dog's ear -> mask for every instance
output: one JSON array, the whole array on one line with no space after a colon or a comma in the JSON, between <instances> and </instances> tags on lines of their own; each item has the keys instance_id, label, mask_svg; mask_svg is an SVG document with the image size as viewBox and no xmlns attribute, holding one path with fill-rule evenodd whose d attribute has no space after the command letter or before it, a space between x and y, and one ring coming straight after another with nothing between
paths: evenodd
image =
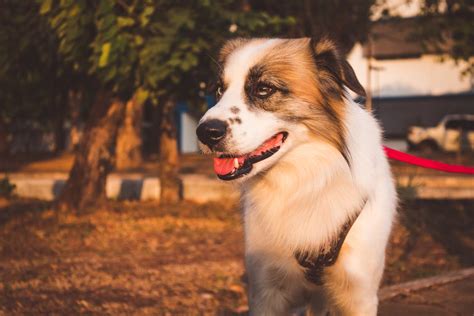
<instances>
[{"instance_id":1,"label":"dog's ear","mask_svg":"<svg viewBox=\"0 0 474 316\"><path fill-rule=\"evenodd\" d=\"M347 61L340 53L335 44L327 38L323 38L318 40L311 38L310 45L316 65L317 69L324 71L332 75L339 83L344 85L359 95L366 97L366 92L358 80L354 71L350 64Z\"/></svg>"},{"instance_id":2,"label":"dog's ear","mask_svg":"<svg viewBox=\"0 0 474 316\"><path fill-rule=\"evenodd\" d=\"M219 56L219 61L222 65L223 64L230 53L231 53L237 48L249 41L248 39L244 38L236 38L234 39L228 40L223 46L220 51Z\"/></svg>"}]
</instances>

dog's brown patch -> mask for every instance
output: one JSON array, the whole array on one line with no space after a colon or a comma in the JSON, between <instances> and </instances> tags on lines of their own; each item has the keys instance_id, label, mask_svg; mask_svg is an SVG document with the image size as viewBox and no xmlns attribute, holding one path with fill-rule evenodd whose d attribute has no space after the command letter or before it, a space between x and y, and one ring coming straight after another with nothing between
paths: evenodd
<instances>
[{"instance_id":1,"label":"dog's brown patch","mask_svg":"<svg viewBox=\"0 0 474 316\"><path fill-rule=\"evenodd\" d=\"M257 81L267 82L273 85L278 90L275 94L264 100L254 100L252 104L267 111L272 111L287 120L303 122L316 136L332 144L340 151L347 161L349 161L345 141L346 130L344 125L345 115L344 92L342 79L329 70L334 59L329 55L320 55L328 53L328 49L336 49L328 42L324 41L313 47L313 43L309 38L299 39L283 40L269 51L249 72L248 85L255 85Z\"/></svg>"},{"instance_id":2,"label":"dog's brown patch","mask_svg":"<svg viewBox=\"0 0 474 316\"><path fill-rule=\"evenodd\" d=\"M346 85L347 87L361 96L366 96L366 92L358 80L353 69L347 61L341 54L335 44L327 38L323 38L318 40L311 39L310 45L313 49L315 61L319 69L325 69L330 74L332 74L339 85Z\"/></svg>"},{"instance_id":3,"label":"dog's brown patch","mask_svg":"<svg viewBox=\"0 0 474 316\"><path fill-rule=\"evenodd\" d=\"M361 95L365 95L365 91L358 81L351 67L339 52L333 42L327 39L314 40L307 38L280 40L249 70L246 80L245 93L249 109L256 108L274 112L285 120L301 122L307 126L317 138L323 139L337 148L349 164L348 152L345 138L347 134L345 124L345 86ZM248 40L239 38L228 42L220 52L220 61L224 64L229 55L250 42L254 43L263 39ZM265 84L275 89L268 97L260 98L255 92L259 84Z\"/></svg>"}]
</instances>

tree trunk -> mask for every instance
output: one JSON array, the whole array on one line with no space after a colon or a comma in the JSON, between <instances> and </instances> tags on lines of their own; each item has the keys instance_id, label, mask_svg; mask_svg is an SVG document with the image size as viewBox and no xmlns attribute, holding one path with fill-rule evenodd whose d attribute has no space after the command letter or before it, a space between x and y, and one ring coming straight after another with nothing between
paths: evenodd
<instances>
[{"instance_id":1,"label":"tree trunk","mask_svg":"<svg viewBox=\"0 0 474 316\"><path fill-rule=\"evenodd\" d=\"M142 128L143 106L143 102L138 97L137 92L126 104L124 120L118 131L116 149L116 168L119 170L124 170L139 167L142 163L143 160L142 155Z\"/></svg>"},{"instance_id":2,"label":"tree trunk","mask_svg":"<svg viewBox=\"0 0 474 316\"><path fill-rule=\"evenodd\" d=\"M79 144L74 163L63 191L56 204L57 208L62 211L73 211L80 212L89 207L93 207L105 201L106 197L106 179L113 166L114 150L118 128L122 120L125 106L123 102L116 98L112 98L104 93L98 93L96 100L91 112L82 137Z\"/></svg>"},{"instance_id":3,"label":"tree trunk","mask_svg":"<svg viewBox=\"0 0 474 316\"><path fill-rule=\"evenodd\" d=\"M80 139L81 135L81 105L83 101L83 96L82 91L78 90L70 90L68 93L68 107L70 118L70 125L68 138L67 145L67 151L72 152L76 150L79 144Z\"/></svg>"},{"instance_id":4,"label":"tree trunk","mask_svg":"<svg viewBox=\"0 0 474 316\"><path fill-rule=\"evenodd\" d=\"M64 151L66 143L66 137L64 127L64 123L65 115L64 110L59 108L60 107L64 107L64 104L60 104L57 108L56 110L57 112L55 116L54 123L54 129L55 149L55 153L59 153L63 151Z\"/></svg>"},{"instance_id":5,"label":"tree trunk","mask_svg":"<svg viewBox=\"0 0 474 316\"><path fill-rule=\"evenodd\" d=\"M149 133L151 140L146 149L147 154L153 157L159 154L160 146L160 138L161 122L162 110L160 106L153 105L152 109L151 118L151 125Z\"/></svg>"},{"instance_id":6,"label":"tree trunk","mask_svg":"<svg viewBox=\"0 0 474 316\"><path fill-rule=\"evenodd\" d=\"M161 202L166 203L177 203L180 199L180 182L178 176L178 161L179 155L177 145L177 136L174 112L175 108L175 103L173 99L167 99L162 105L160 144L160 173L161 195Z\"/></svg>"},{"instance_id":7,"label":"tree trunk","mask_svg":"<svg viewBox=\"0 0 474 316\"><path fill-rule=\"evenodd\" d=\"M1 117L0 118L0 156L2 156L4 157L9 154L9 146L8 133L8 129L7 125Z\"/></svg>"}]
</instances>

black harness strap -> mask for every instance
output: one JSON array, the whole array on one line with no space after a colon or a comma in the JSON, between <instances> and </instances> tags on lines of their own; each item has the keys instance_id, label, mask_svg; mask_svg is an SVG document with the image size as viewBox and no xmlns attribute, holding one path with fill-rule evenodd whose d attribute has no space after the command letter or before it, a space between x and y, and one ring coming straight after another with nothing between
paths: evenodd
<instances>
[{"instance_id":1,"label":"black harness strap","mask_svg":"<svg viewBox=\"0 0 474 316\"><path fill-rule=\"evenodd\" d=\"M309 281L318 285L323 285L322 279L324 268L331 266L336 262L345 239L351 228L365 206L367 202L366 198L361 209L355 216L348 219L348 220L341 228L336 240L332 244L328 251L315 255L310 252L301 252L299 251L295 252L295 257L300 266L304 267L305 278Z\"/></svg>"}]
</instances>

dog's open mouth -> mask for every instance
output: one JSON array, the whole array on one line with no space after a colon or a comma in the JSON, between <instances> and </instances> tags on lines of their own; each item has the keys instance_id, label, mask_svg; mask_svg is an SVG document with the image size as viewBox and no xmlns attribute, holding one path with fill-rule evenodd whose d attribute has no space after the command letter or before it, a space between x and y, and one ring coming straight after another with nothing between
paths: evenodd
<instances>
[{"instance_id":1,"label":"dog's open mouth","mask_svg":"<svg viewBox=\"0 0 474 316\"><path fill-rule=\"evenodd\" d=\"M286 132L281 132L266 141L255 150L247 154L238 156L230 155L222 155L219 157L214 158L214 170L218 177L223 180L233 180L248 174L252 169L252 165L268 158L277 152L281 147L289 134Z\"/></svg>"}]
</instances>

